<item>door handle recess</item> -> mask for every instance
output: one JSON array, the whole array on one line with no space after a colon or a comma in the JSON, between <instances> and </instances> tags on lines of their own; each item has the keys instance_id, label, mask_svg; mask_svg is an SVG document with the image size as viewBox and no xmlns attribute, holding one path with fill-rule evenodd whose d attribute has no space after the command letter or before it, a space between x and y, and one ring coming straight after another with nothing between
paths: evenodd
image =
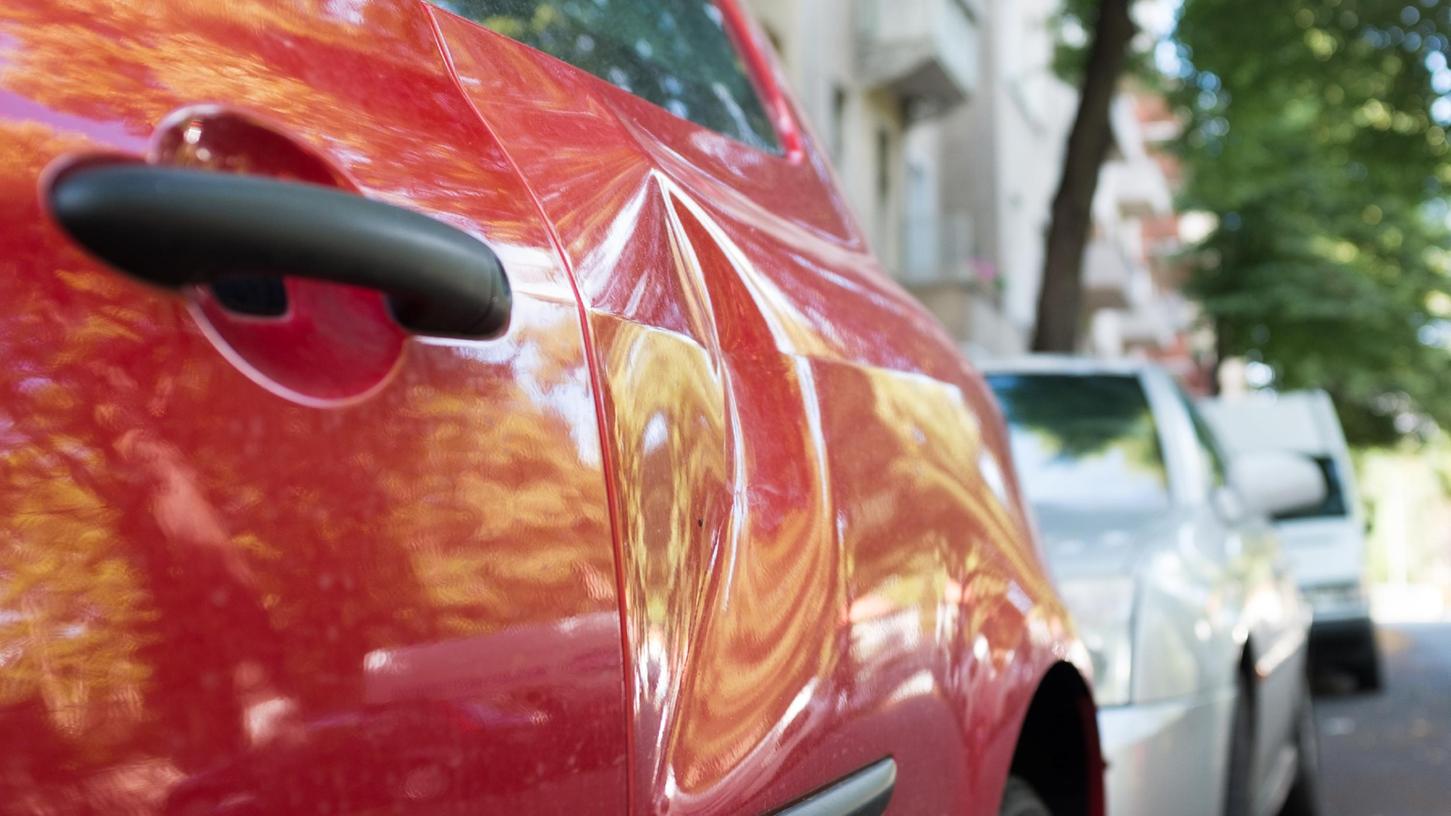
<instances>
[{"instance_id":1,"label":"door handle recess","mask_svg":"<svg viewBox=\"0 0 1451 816\"><path fill-rule=\"evenodd\" d=\"M496 254L480 240L428 216L330 188L261 177L152 166L124 164L77 167L62 173L49 190L48 203L55 219L73 240L102 260L132 277L169 288L210 283L241 275L286 275L365 287L386 293L396 321L420 334L473 338L497 337L508 325L512 298L508 278Z\"/></svg>"}]
</instances>

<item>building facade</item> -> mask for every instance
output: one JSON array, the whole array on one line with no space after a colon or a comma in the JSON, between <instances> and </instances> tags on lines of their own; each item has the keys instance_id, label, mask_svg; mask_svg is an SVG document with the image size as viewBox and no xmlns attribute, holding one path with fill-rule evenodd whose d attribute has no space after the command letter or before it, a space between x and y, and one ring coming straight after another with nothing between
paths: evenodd
<instances>
[{"instance_id":1,"label":"building facade","mask_svg":"<svg viewBox=\"0 0 1451 816\"><path fill-rule=\"evenodd\" d=\"M977 93L981 65L978 0L747 0L775 47L811 128L831 156L844 191L874 249L893 274L900 275L919 242L909 237L908 214L936 211L941 152L929 125L970 101Z\"/></svg>"},{"instance_id":2,"label":"building facade","mask_svg":"<svg viewBox=\"0 0 1451 816\"><path fill-rule=\"evenodd\" d=\"M1057 0L988 0L982 10L982 87L979 95L938 123L944 177L938 213L945 237L936 267L905 278L906 285L931 308L951 331L977 354L999 356L1022 353L1032 337L1050 207L1076 102L1075 91L1055 77L1051 67L1054 43L1050 26Z\"/></svg>"},{"instance_id":3,"label":"building facade","mask_svg":"<svg viewBox=\"0 0 1451 816\"><path fill-rule=\"evenodd\" d=\"M1026 353L1033 333L1049 217L1078 95L1053 72L1054 18L1061 0L747 0L774 44L816 137L828 148L846 195L882 262L974 356L1001 357ZM1172 190L1178 171L1159 147L1174 136L1174 118L1162 102L1147 94L1124 93L1113 104L1113 152L1102 172L1085 259L1081 351L1102 356L1136 354L1160 358L1184 372L1192 368L1194 312L1178 291L1184 277Z\"/></svg>"}]
</instances>

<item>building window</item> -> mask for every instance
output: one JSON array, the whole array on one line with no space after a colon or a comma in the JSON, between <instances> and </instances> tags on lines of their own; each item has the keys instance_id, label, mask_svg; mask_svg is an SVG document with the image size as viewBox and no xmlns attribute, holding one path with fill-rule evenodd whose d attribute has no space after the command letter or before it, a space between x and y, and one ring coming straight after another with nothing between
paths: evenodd
<instances>
[{"instance_id":1,"label":"building window","mask_svg":"<svg viewBox=\"0 0 1451 816\"><path fill-rule=\"evenodd\" d=\"M829 145L830 156L834 164L838 167L843 166L845 145L847 93L841 85L833 85L832 94Z\"/></svg>"},{"instance_id":2,"label":"building window","mask_svg":"<svg viewBox=\"0 0 1451 816\"><path fill-rule=\"evenodd\" d=\"M891 153L891 132L885 127L879 127L876 136L876 184L878 200L881 207L885 208L890 204L892 170Z\"/></svg>"},{"instance_id":3,"label":"building window","mask_svg":"<svg viewBox=\"0 0 1451 816\"><path fill-rule=\"evenodd\" d=\"M894 170L892 132L885 126L879 126L875 135L875 187L876 199L873 242L879 255L885 258L893 258L900 264L899 245L897 240L901 222L901 214L893 207L893 174Z\"/></svg>"}]
</instances>

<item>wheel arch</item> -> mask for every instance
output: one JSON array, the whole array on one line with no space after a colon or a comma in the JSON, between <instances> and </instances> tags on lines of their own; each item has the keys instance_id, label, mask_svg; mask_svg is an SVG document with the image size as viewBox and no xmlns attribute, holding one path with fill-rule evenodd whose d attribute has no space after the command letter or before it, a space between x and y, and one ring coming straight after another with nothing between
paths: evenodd
<instances>
[{"instance_id":1,"label":"wheel arch","mask_svg":"<svg viewBox=\"0 0 1451 816\"><path fill-rule=\"evenodd\" d=\"M1100 745L1095 706L1089 686L1071 663L1058 662L1047 671L1038 685L1020 729L1011 764L1011 774L1029 783L1053 813L1059 816L1104 816L1104 764ZM1066 768L1080 768L1077 775L1064 774Z\"/></svg>"}]
</instances>

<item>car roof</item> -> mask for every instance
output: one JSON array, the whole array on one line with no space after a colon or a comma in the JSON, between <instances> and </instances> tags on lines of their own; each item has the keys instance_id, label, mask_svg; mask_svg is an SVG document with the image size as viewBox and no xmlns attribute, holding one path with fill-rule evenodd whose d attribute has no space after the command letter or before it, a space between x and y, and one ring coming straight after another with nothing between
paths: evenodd
<instances>
[{"instance_id":1,"label":"car roof","mask_svg":"<svg viewBox=\"0 0 1451 816\"><path fill-rule=\"evenodd\" d=\"M1050 374L1076 376L1110 375L1129 376L1140 376L1158 367L1151 361L1124 358L1108 359L1052 354L1037 354L1018 357L986 360L978 362L978 368L984 375L1001 374Z\"/></svg>"}]
</instances>

